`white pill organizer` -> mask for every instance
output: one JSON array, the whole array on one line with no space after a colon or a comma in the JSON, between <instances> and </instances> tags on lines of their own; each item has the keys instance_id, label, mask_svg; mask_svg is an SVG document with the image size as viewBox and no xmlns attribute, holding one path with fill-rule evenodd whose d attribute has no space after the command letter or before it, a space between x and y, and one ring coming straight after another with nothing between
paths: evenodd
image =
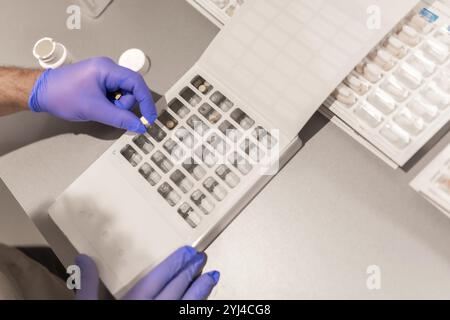
<instances>
[{"instance_id":1,"label":"white pill organizer","mask_svg":"<svg viewBox=\"0 0 450 320\"><path fill-rule=\"evenodd\" d=\"M166 94L158 104L159 118L143 135L125 134L60 196L50 209L50 216L78 251L92 256L97 262L102 280L113 294L119 297L144 274L178 247L190 244L203 251L231 222L302 146L297 134L332 92L381 40L416 7L418 0L361 0L321 1L299 0L246 0L235 13L197 62ZM367 28L367 8L376 4L383 13L383 22L379 29Z\"/></svg>"},{"instance_id":2,"label":"white pill organizer","mask_svg":"<svg viewBox=\"0 0 450 320\"><path fill-rule=\"evenodd\" d=\"M450 67L449 63L450 51L450 9L448 1L436 1L429 5L422 3L394 28L346 78L337 88L321 110L331 118L333 122L342 128L394 168L402 167L446 125L450 118Z\"/></svg>"},{"instance_id":3,"label":"white pill organizer","mask_svg":"<svg viewBox=\"0 0 450 320\"><path fill-rule=\"evenodd\" d=\"M446 149L439 154L411 183L411 187L432 204L449 217L450 217L450 144Z\"/></svg>"}]
</instances>

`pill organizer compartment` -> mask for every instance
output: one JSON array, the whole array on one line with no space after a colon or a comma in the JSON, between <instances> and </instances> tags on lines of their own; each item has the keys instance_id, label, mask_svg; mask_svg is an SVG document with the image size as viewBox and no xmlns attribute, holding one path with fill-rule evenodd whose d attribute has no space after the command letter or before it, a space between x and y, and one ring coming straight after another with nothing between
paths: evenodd
<instances>
[{"instance_id":1,"label":"pill organizer compartment","mask_svg":"<svg viewBox=\"0 0 450 320\"><path fill-rule=\"evenodd\" d=\"M421 4L387 36L355 69L343 82L325 104L337 118L336 123L351 129L347 132L364 137L364 144L371 144L376 153L382 154L393 167L405 165L450 119L450 66L449 62L450 44L449 18L432 8L428 8Z\"/></svg>"},{"instance_id":2,"label":"pill organizer compartment","mask_svg":"<svg viewBox=\"0 0 450 320\"><path fill-rule=\"evenodd\" d=\"M237 10L244 4L245 0L186 0L221 29L234 15Z\"/></svg>"},{"instance_id":3,"label":"pill organizer compartment","mask_svg":"<svg viewBox=\"0 0 450 320\"><path fill-rule=\"evenodd\" d=\"M450 217L450 144L410 183L411 187L432 204L445 214Z\"/></svg>"}]
</instances>

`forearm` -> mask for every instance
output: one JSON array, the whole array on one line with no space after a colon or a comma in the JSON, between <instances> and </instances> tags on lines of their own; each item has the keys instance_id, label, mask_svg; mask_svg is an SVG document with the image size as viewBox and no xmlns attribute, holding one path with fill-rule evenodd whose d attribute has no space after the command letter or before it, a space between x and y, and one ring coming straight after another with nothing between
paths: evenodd
<instances>
[{"instance_id":1,"label":"forearm","mask_svg":"<svg viewBox=\"0 0 450 320\"><path fill-rule=\"evenodd\" d=\"M5 116L17 112L25 110L28 108L28 101L30 94L37 79L42 72L38 70L24 69L12 67L0 67L0 116Z\"/></svg>"}]
</instances>

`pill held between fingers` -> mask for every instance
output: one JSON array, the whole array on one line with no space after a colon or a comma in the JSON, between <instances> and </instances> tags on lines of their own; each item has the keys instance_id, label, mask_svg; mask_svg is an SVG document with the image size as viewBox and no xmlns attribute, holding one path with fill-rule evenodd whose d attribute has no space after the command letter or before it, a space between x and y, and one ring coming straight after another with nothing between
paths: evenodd
<instances>
[{"instance_id":1,"label":"pill held between fingers","mask_svg":"<svg viewBox=\"0 0 450 320\"><path fill-rule=\"evenodd\" d=\"M151 124L149 123L145 117L141 117L140 120L143 125L148 129L151 128Z\"/></svg>"}]
</instances>

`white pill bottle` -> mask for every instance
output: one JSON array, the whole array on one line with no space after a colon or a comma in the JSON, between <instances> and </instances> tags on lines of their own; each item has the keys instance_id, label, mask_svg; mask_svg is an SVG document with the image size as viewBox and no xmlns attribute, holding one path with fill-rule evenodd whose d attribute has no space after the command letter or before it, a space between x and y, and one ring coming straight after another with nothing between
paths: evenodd
<instances>
[{"instance_id":1,"label":"white pill bottle","mask_svg":"<svg viewBox=\"0 0 450 320\"><path fill-rule=\"evenodd\" d=\"M38 61L40 66L45 69L55 69L62 66L67 64L71 64L73 60L71 56L66 47L62 44L55 41L51 37L46 37L37 41L33 48L33 54Z\"/></svg>"}]
</instances>

